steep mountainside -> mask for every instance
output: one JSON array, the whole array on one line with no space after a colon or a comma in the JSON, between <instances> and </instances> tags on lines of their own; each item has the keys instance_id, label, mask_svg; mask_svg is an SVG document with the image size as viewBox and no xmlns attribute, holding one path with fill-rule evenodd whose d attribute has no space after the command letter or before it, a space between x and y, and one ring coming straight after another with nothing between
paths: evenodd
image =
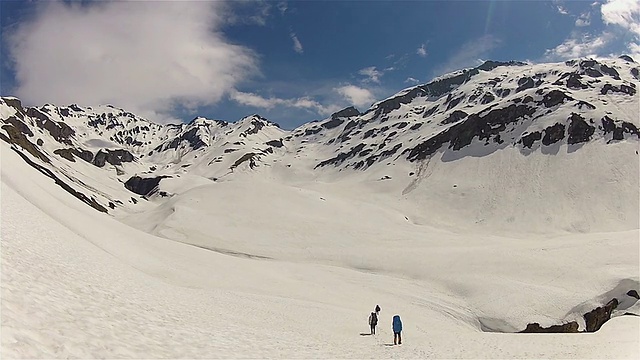
<instances>
[{"instance_id":1,"label":"steep mountainside","mask_svg":"<svg viewBox=\"0 0 640 360\"><path fill-rule=\"evenodd\" d=\"M574 60L561 63L534 65L516 62L487 62L475 68L463 70L437 78L427 84L411 87L375 104L363 113L352 107L333 114L330 118L302 125L290 131L281 130L278 125L254 114L232 123L199 117L184 125L160 125L109 105L100 107L60 106L23 107L18 99L4 96L0 101L0 138L29 163L77 198L100 211L117 214L143 211L197 186L236 179L274 178L285 183L344 187L345 197L389 196L390 204L416 224L530 231L559 230L585 232L638 228L638 189L639 65L627 57L605 60Z\"/></svg>"}]
</instances>

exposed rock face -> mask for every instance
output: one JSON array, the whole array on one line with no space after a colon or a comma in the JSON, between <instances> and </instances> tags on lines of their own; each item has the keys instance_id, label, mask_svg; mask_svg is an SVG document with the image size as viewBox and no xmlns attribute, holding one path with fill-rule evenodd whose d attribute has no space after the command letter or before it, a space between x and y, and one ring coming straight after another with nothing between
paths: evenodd
<instances>
[{"instance_id":1,"label":"exposed rock face","mask_svg":"<svg viewBox=\"0 0 640 360\"><path fill-rule=\"evenodd\" d=\"M120 165L125 162L131 162L134 160L134 156L128 151L123 149L111 150L106 149L104 150L99 150L94 159L93 160L93 164L98 167L103 167L107 163L114 165Z\"/></svg>"},{"instance_id":2,"label":"exposed rock face","mask_svg":"<svg viewBox=\"0 0 640 360\"><path fill-rule=\"evenodd\" d=\"M590 140L595 131L595 127L590 125L585 121L583 117L573 112L570 118L571 120L568 130L568 135L567 144L574 144L586 142Z\"/></svg>"},{"instance_id":3,"label":"exposed rock face","mask_svg":"<svg viewBox=\"0 0 640 360\"><path fill-rule=\"evenodd\" d=\"M36 119L36 125L41 128L47 130L56 141L69 145L71 145L70 137L74 135L75 131L66 124L62 122L55 122L50 120L48 116L39 110L35 108L27 108L26 115Z\"/></svg>"},{"instance_id":4,"label":"exposed rock face","mask_svg":"<svg viewBox=\"0 0 640 360\"><path fill-rule=\"evenodd\" d=\"M351 106L330 115L332 119L334 119L342 117L348 117L361 115L361 114L355 107Z\"/></svg>"},{"instance_id":5,"label":"exposed rock face","mask_svg":"<svg viewBox=\"0 0 640 360\"><path fill-rule=\"evenodd\" d=\"M252 152L250 152L245 154L237 160L236 161L230 168L232 170L234 169L243 163L247 161L249 161L249 166L251 170L257 166L255 161L256 159L257 154Z\"/></svg>"},{"instance_id":6,"label":"exposed rock face","mask_svg":"<svg viewBox=\"0 0 640 360\"><path fill-rule=\"evenodd\" d=\"M279 148L283 147L284 145L281 138L277 140L271 140L266 142L266 145L274 147Z\"/></svg>"},{"instance_id":7,"label":"exposed rock face","mask_svg":"<svg viewBox=\"0 0 640 360\"><path fill-rule=\"evenodd\" d=\"M634 135L638 138L640 138L640 132L637 127L633 124L628 122L620 121L615 121L607 116L606 116L601 119L602 124L601 128L605 134L613 133L613 140L624 140L624 134L629 134Z\"/></svg>"},{"instance_id":8,"label":"exposed rock face","mask_svg":"<svg viewBox=\"0 0 640 360\"><path fill-rule=\"evenodd\" d=\"M532 323L528 324L526 328L519 333L575 333L579 332L577 327L579 327L577 322L574 321L572 322L560 325L555 325L545 328L541 327L539 323Z\"/></svg>"},{"instance_id":9,"label":"exposed rock face","mask_svg":"<svg viewBox=\"0 0 640 360\"><path fill-rule=\"evenodd\" d=\"M612 311L619 305L618 299L614 298L605 305L597 308L588 313L584 314L584 318L586 323L586 332L594 332L600 329L603 324L610 319Z\"/></svg>"},{"instance_id":10,"label":"exposed rock face","mask_svg":"<svg viewBox=\"0 0 640 360\"><path fill-rule=\"evenodd\" d=\"M54 154L58 155L62 157L71 162L75 162L74 155L85 161L91 163L93 158L93 154L89 151L85 150L80 150L73 148L68 148L64 149L58 149L54 151Z\"/></svg>"},{"instance_id":11,"label":"exposed rock face","mask_svg":"<svg viewBox=\"0 0 640 360\"><path fill-rule=\"evenodd\" d=\"M563 139L565 135L565 126L559 123L555 123L557 124L545 128L544 132L545 134L542 140L543 145L547 146L557 142Z\"/></svg>"},{"instance_id":12,"label":"exposed rock face","mask_svg":"<svg viewBox=\"0 0 640 360\"><path fill-rule=\"evenodd\" d=\"M529 134L522 136L521 140L519 142L524 146L522 147L531 148L536 141L539 141L542 137L542 136L541 132L537 131L536 131Z\"/></svg>"},{"instance_id":13,"label":"exposed rock face","mask_svg":"<svg viewBox=\"0 0 640 360\"><path fill-rule=\"evenodd\" d=\"M448 129L428 139L415 147L411 149L406 149L403 153L408 153L407 158L410 162L425 159L434 153L447 142L452 150L458 150L470 144L473 138L477 137L481 140L489 140L497 136L506 129L507 124L516 122L532 114L537 110L533 107L513 104L507 107L492 110L485 114L472 114L464 121L454 125Z\"/></svg>"},{"instance_id":14,"label":"exposed rock face","mask_svg":"<svg viewBox=\"0 0 640 360\"><path fill-rule=\"evenodd\" d=\"M152 178L142 178L138 176L133 176L124 184L125 188L137 194L145 196L150 194L155 191L158 185L163 178L167 178L170 176L160 176Z\"/></svg>"},{"instance_id":15,"label":"exposed rock face","mask_svg":"<svg viewBox=\"0 0 640 360\"><path fill-rule=\"evenodd\" d=\"M43 161L44 162L49 163L50 159L38 149L38 147L27 139L23 132L19 131L16 127L10 124L6 124L2 126L2 129L6 131L8 135L8 137L0 133L0 139L6 142L11 144L15 144L21 147L35 157Z\"/></svg>"}]
</instances>

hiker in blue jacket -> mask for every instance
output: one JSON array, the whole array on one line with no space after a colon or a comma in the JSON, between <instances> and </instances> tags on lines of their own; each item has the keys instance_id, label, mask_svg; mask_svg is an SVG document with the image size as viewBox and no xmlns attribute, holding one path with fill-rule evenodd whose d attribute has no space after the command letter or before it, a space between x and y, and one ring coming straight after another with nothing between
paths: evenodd
<instances>
[{"instance_id":1,"label":"hiker in blue jacket","mask_svg":"<svg viewBox=\"0 0 640 360\"><path fill-rule=\"evenodd\" d=\"M394 339L394 345L401 344L401 340L402 322L399 315L394 315L392 325L393 325Z\"/></svg>"}]
</instances>

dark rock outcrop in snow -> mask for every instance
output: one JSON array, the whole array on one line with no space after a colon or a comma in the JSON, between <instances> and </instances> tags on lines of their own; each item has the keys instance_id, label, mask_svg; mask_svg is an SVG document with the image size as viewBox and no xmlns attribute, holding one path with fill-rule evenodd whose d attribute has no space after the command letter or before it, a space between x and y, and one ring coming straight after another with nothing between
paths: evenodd
<instances>
[{"instance_id":1,"label":"dark rock outcrop in snow","mask_svg":"<svg viewBox=\"0 0 640 360\"><path fill-rule=\"evenodd\" d=\"M163 178L167 178L170 176L161 176L150 178L143 178L138 176L134 176L125 182L124 186L129 190L137 194L145 196L149 195L155 191L160 182Z\"/></svg>"}]
</instances>

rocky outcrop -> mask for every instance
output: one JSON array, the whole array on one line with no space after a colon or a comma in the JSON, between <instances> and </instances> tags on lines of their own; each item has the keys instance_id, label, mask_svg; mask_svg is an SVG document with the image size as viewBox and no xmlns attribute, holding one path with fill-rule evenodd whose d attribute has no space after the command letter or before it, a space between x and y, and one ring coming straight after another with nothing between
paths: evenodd
<instances>
[{"instance_id":1,"label":"rocky outcrop","mask_svg":"<svg viewBox=\"0 0 640 360\"><path fill-rule=\"evenodd\" d=\"M539 323L532 323L528 324L526 328L519 333L578 333L579 326L577 322L573 321L573 322L566 323L561 325L555 325L548 327L541 327Z\"/></svg>"},{"instance_id":2,"label":"rocky outcrop","mask_svg":"<svg viewBox=\"0 0 640 360\"><path fill-rule=\"evenodd\" d=\"M583 117L576 113L572 113L570 119L570 123L568 129L568 135L567 144L574 144L583 143L590 140L595 131L595 127L588 124Z\"/></svg>"},{"instance_id":3,"label":"rocky outcrop","mask_svg":"<svg viewBox=\"0 0 640 360\"><path fill-rule=\"evenodd\" d=\"M124 183L125 188L135 193L140 195L147 196L151 194L157 190L157 187L163 178L167 178L170 176L161 176L150 178L142 178L138 176L133 176L128 180Z\"/></svg>"},{"instance_id":4,"label":"rocky outcrop","mask_svg":"<svg viewBox=\"0 0 640 360\"><path fill-rule=\"evenodd\" d=\"M122 149L112 150L104 149L100 149L93 160L93 164L98 167L103 167L107 163L114 165L121 165L122 163L134 161L134 157L129 151Z\"/></svg>"},{"instance_id":5,"label":"rocky outcrop","mask_svg":"<svg viewBox=\"0 0 640 360\"><path fill-rule=\"evenodd\" d=\"M544 136L542 140L543 145L547 146L555 143L563 139L565 135L565 126L560 123L556 123L556 124L548 127L544 129Z\"/></svg>"},{"instance_id":6,"label":"rocky outcrop","mask_svg":"<svg viewBox=\"0 0 640 360\"><path fill-rule=\"evenodd\" d=\"M594 332L600 329L603 324L611 318L611 314L617 307L619 303L615 297L605 305L597 308L585 314L584 315L585 322L586 326L586 332Z\"/></svg>"},{"instance_id":7,"label":"rocky outcrop","mask_svg":"<svg viewBox=\"0 0 640 360\"><path fill-rule=\"evenodd\" d=\"M332 114L330 118L334 119L342 117L347 117L358 116L362 114L355 108L356 107L351 106Z\"/></svg>"}]
</instances>

